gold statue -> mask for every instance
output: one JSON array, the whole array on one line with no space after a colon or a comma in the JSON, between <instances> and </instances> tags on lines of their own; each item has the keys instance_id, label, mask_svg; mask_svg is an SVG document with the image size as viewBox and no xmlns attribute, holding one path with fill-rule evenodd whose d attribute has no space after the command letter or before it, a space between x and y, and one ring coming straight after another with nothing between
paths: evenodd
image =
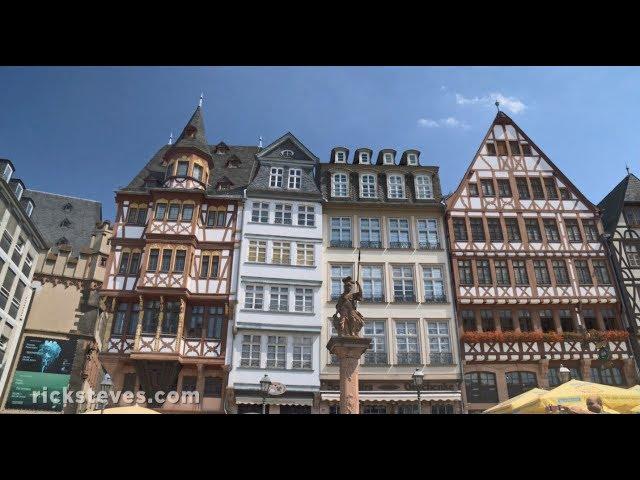
<instances>
[{"instance_id":1,"label":"gold statue","mask_svg":"<svg viewBox=\"0 0 640 480\"><path fill-rule=\"evenodd\" d=\"M353 281L349 275L341 281L343 281L344 289L337 302L336 307L336 312L333 316L333 325L339 337L357 337L364 324L364 318L357 310L357 301L362 300L362 290L358 281Z\"/></svg>"}]
</instances>

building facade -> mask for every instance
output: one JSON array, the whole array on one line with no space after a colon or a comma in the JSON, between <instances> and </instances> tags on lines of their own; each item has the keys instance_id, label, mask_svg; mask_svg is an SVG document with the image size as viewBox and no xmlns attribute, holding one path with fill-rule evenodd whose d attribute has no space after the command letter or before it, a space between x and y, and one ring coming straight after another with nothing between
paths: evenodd
<instances>
[{"instance_id":1,"label":"building facade","mask_svg":"<svg viewBox=\"0 0 640 480\"><path fill-rule=\"evenodd\" d=\"M19 340L24 326L24 319L29 309L32 296L31 284L36 265L40 256L45 254L47 245L31 218L35 205L34 201L25 194L25 185L20 179L14 178L15 168L10 160L0 158L0 316L0 400L5 396L8 384L8 376L18 349Z\"/></svg>"},{"instance_id":2,"label":"building facade","mask_svg":"<svg viewBox=\"0 0 640 480\"><path fill-rule=\"evenodd\" d=\"M101 358L102 364L113 378L115 390L142 391L153 401L150 405L163 411L215 413L224 413L224 387L227 383L226 357L228 328L232 325L236 298L236 270L238 265L240 238L239 226L242 218L243 189L249 182L257 147L229 146L222 142L212 146L207 143L201 107L198 107L175 143L162 147L126 188L116 191L117 211L104 285L101 291L106 311L106 326ZM157 391L198 392L199 404L156 402Z\"/></svg>"},{"instance_id":3,"label":"building facade","mask_svg":"<svg viewBox=\"0 0 640 480\"><path fill-rule=\"evenodd\" d=\"M46 254L39 256L33 277L34 295L18 347L21 357L13 366L9 379L12 388L7 390L4 409L8 411L22 411L78 413L94 406L88 402L63 404L62 399L56 402L51 398L32 401L32 392L48 390L66 388L72 392L98 392L103 370L98 360L98 353L101 343L98 293L104 278L112 231L109 223L102 221L101 206L98 202L42 192L27 190L26 194L35 202L36 207L31 218L51 248ZM28 361L33 352L49 346L56 357L39 376L29 369Z\"/></svg>"},{"instance_id":4,"label":"building facade","mask_svg":"<svg viewBox=\"0 0 640 480\"><path fill-rule=\"evenodd\" d=\"M323 308L322 328L320 413L339 413L339 367L324 346L333 334L331 318L335 312L335 303L342 290L342 278L349 276L358 279L363 289L363 298L358 308L367 321L361 334L373 339L372 348L363 355L360 368L360 413L414 413L418 412L417 393L411 384L415 368L422 368L425 374L422 390L422 413L461 413L461 380L454 312L451 293L449 264L444 241L444 213L437 167L420 165L418 150L407 150L398 158L396 150L382 149L374 160L372 149L358 148L350 162L348 149L339 147L332 150L329 162L320 165L320 180L325 203L323 207L323 284L321 297Z\"/></svg>"},{"instance_id":5,"label":"building facade","mask_svg":"<svg viewBox=\"0 0 640 480\"><path fill-rule=\"evenodd\" d=\"M475 413L534 387L548 388L558 385L558 369L561 364L571 369L574 378L616 385L635 383L635 374L626 332L622 328L619 303L610 266L601 238L603 229L598 210L506 114L498 112L472 162L455 192L447 200L447 227L463 360L466 402L469 412Z\"/></svg>"},{"instance_id":6,"label":"building facade","mask_svg":"<svg viewBox=\"0 0 640 480\"><path fill-rule=\"evenodd\" d=\"M323 347L320 342L322 310L320 295L322 280L322 197L316 181L319 161L293 134L287 133L257 154L256 173L246 190L246 205L242 222L242 244L240 253L239 286L234 325L228 342L231 347L228 405L231 411L239 413L261 412L262 401L259 382L266 373L272 381L286 385L285 394L267 398L269 413L316 413L315 394L319 389L320 351Z\"/></svg>"}]
</instances>

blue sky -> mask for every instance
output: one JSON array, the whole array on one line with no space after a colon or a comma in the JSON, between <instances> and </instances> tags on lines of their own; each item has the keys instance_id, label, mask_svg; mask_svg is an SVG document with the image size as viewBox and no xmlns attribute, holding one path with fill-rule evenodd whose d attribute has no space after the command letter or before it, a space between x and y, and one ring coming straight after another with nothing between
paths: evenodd
<instances>
[{"instance_id":1,"label":"blue sky","mask_svg":"<svg viewBox=\"0 0 640 480\"><path fill-rule=\"evenodd\" d=\"M384 148L421 150L421 163L439 166L444 192L455 189L495 114L494 99L500 98L504 109L595 204L624 177L627 162L635 174L640 173L640 140L637 111L640 104L640 68L611 67L591 68L451 67L166 67L122 68L108 67L0 68L0 158L10 158L28 188L102 201L104 218L113 219L114 190L127 183L168 139L170 132L178 135L204 92L205 125L209 142L256 146L261 134L265 145L290 130L324 162L333 146Z\"/></svg>"}]
</instances>

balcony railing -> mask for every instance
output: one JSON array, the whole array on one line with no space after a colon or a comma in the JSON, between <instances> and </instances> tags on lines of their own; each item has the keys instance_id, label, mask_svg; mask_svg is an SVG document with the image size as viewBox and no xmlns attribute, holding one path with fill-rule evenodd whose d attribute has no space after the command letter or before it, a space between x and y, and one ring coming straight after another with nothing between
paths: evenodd
<instances>
[{"instance_id":1,"label":"balcony railing","mask_svg":"<svg viewBox=\"0 0 640 480\"><path fill-rule=\"evenodd\" d=\"M419 245L419 249L424 250L438 250L443 248L439 242L434 243L430 242L420 242Z\"/></svg>"},{"instance_id":2,"label":"balcony railing","mask_svg":"<svg viewBox=\"0 0 640 480\"><path fill-rule=\"evenodd\" d=\"M389 248L392 249L410 249L411 247L411 242L390 242L389 244Z\"/></svg>"},{"instance_id":3,"label":"balcony railing","mask_svg":"<svg viewBox=\"0 0 640 480\"><path fill-rule=\"evenodd\" d=\"M416 301L415 299L415 295L394 295L394 301L398 303L412 303Z\"/></svg>"},{"instance_id":4,"label":"balcony railing","mask_svg":"<svg viewBox=\"0 0 640 480\"><path fill-rule=\"evenodd\" d=\"M388 363L387 356L387 352L366 352L364 356L364 365L385 365Z\"/></svg>"},{"instance_id":5,"label":"balcony railing","mask_svg":"<svg viewBox=\"0 0 640 480\"><path fill-rule=\"evenodd\" d=\"M397 353L397 363L400 365L418 365L421 363L420 358L420 353L416 352L409 353Z\"/></svg>"},{"instance_id":6,"label":"balcony railing","mask_svg":"<svg viewBox=\"0 0 640 480\"><path fill-rule=\"evenodd\" d=\"M453 358L453 354L451 353L439 352L430 353L430 365L454 365Z\"/></svg>"},{"instance_id":7,"label":"balcony railing","mask_svg":"<svg viewBox=\"0 0 640 480\"><path fill-rule=\"evenodd\" d=\"M360 243L360 247L362 248L377 249L381 249L382 247L382 242L378 241L377 242L371 241L361 241Z\"/></svg>"},{"instance_id":8,"label":"balcony railing","mask_svg":"<svg viewBox=\"0 0 640 480\"><path fill-rule=\"evenodd\" d=\"M351 240L331 240L330 243L330 247L341 248L352 248L352 244Z\"/></svg>"},{"instance_id":9,"label":"balcony railing","mask_svg":"<svg viewBox=\"0 0 640 480\"><path fill-rule=\"evenodd\" d=\"M424 303L447 303L447 299L445 295L432 295L428 296L425 296Z\"/></svg>"}]
</instances>

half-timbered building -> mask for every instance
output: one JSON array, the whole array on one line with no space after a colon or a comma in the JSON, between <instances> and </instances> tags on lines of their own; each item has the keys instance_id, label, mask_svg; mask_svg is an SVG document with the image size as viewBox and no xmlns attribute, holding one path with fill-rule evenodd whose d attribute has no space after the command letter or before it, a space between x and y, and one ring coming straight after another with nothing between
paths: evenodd
<instances>
[{"instance_id":1,"label":"half-timbered building","mask_svg":"<svg viewBox=\"0 0 640 480\"><path fill-rule=\"evenodd\" d=\"M450 269L444 241L444 211L437 167L421 165L419 150L408 150L400 154L392 149L382 149L375 158L370 148L357 148L350 161L348 148L336 147L331 152L329 162L320 165L321 186L325 202L323 209L324 269L322 339L323 347L334 333L331 318L343 287L342 278L349 276L359 281L363 290L363 298L358 307L366 322L361 334L372 339L372 347L362 356L360 368L360 412L367 414L418 413L418 395L412 384L412 375L416 369L423 369L422 414L461 413L461 380L454 312L450 287ZM320 406L321 413L339 413L339 366L326 348L322 348Z\"/></svg>"},{"instance_id":2,"label":"half-timbered building","mask_svg":"<svg viewBox=\"0 0 640 480\"><path fill-rule=\"evenodd\" d=\"M102 294L107 315L106 337L101 357L104 365L113 378L116 390L134 391L141 390L150 395L157 391L198 392L201 402L195 405L163 404L162 410L213 412L224 411L223 388L226 383L225 363L227 330L233 317L236 289L233 271L237 265L240 237L237 226L241 220L243 188L248 184L257 147L230 146L222 142L210 146L205 136L202 109L198 107L175 143L162 147L129 184L116 192L117 209L113 237Z\"/></svg>"},{"instance_id":3,"label":"half-timbered building","mask_svg":"<svg viewBox=\"0 0 640 480\"><path fill-rule=\"evenodd\" d=\"M599 211L523 131L504 112L498 112L457 189L447 200L446 218L464 370L466 402L469 412L476 412L535 387L553 387L559 383L558 370L561 364L570 369L574 378L616 385L630 384L635 380L627 334L622 328L619 303L610 266L601 238L603 231Z\"/></svg>"}]
</instances>

